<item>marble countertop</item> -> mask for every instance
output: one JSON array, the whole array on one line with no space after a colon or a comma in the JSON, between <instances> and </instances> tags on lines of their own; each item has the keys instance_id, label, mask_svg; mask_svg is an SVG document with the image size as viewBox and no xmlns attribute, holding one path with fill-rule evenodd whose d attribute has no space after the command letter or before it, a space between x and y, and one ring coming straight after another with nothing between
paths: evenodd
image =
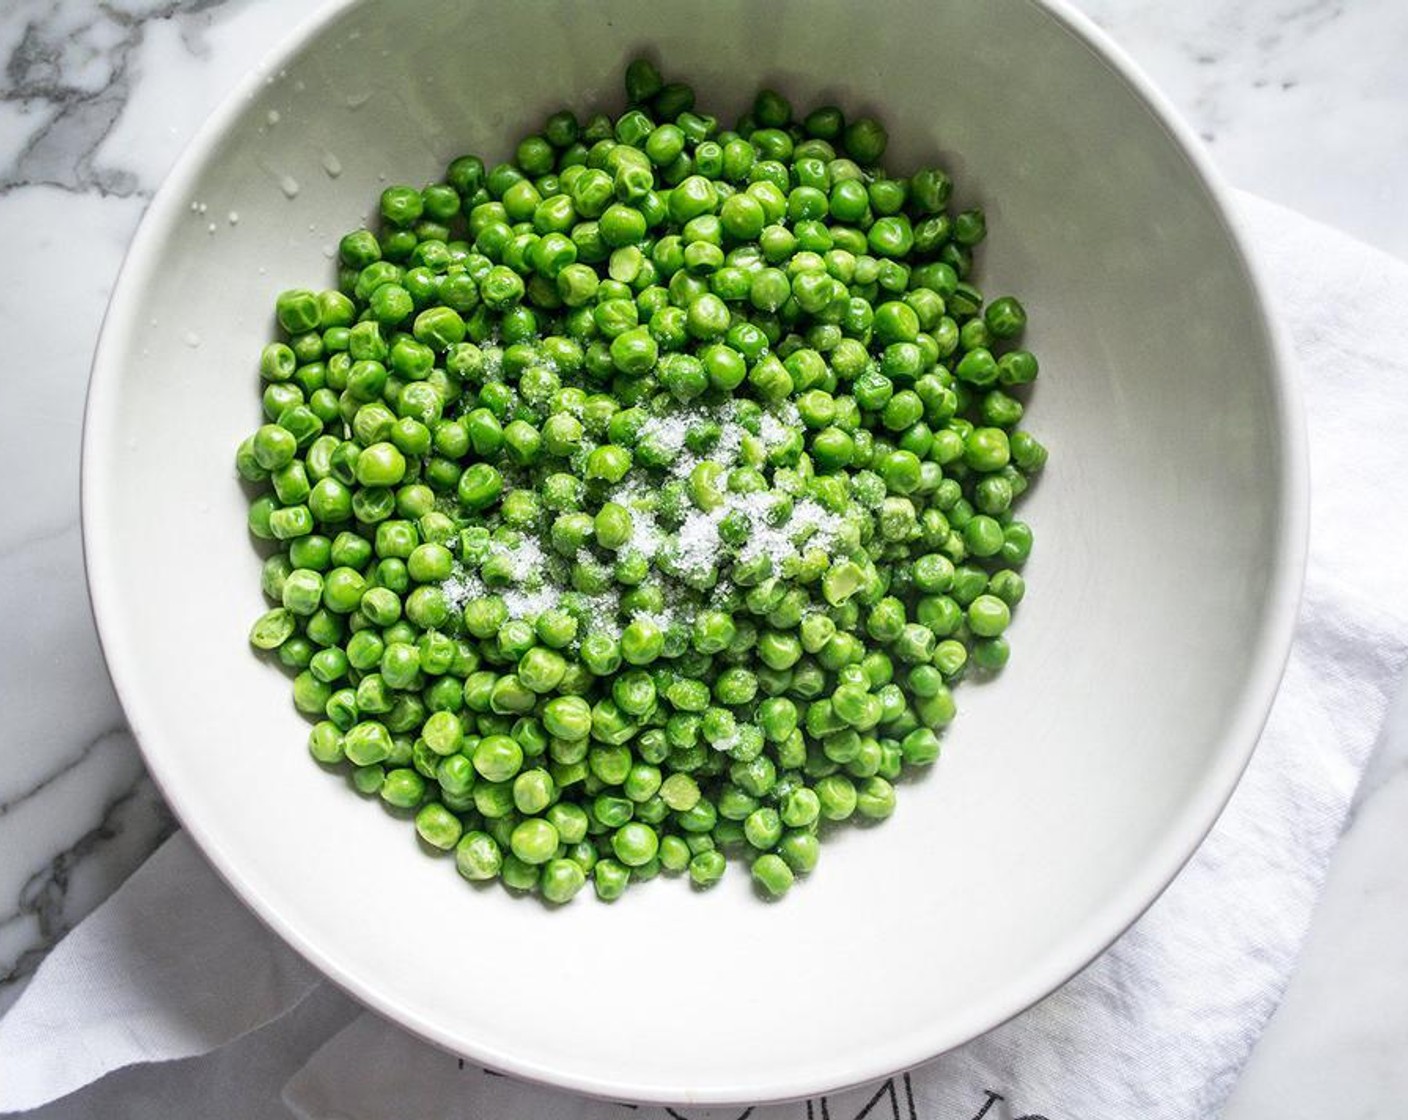
<instances>
[{"instance_id":1,"label":"marble countertop","mask_svg":"<svg viewBox=\"0 0 1408 1120\"><path fill-rule=\"evenodd\" d=\"M88 364L104 308L129 237L171 163L208 113L284 31L318 6L316 0L8 0L0 12L0 223L9 262L0 273L0 316L15 347L1 375L10 463L21 463L19 485L8 489L0 532L0 612L8 626L0 664L0 708L7 716L0 758L0 1011L11 1002L51 945L114 889L175 826L144 769L106 676L85 596L78 517L79 440ZM1408 9L1398 0L1200 0L1173 6L1156 0L1079 0L1079 5L1128 50L1193 125L1227 179L1408 259ZM1230 1120L1279 1116L1398 1117L1408 1099L1408 883L1401 857L1408 813L1408 704L1399 702L1366 779L1296 975L1225 1115Z\"/></svg>"}]
</instances>

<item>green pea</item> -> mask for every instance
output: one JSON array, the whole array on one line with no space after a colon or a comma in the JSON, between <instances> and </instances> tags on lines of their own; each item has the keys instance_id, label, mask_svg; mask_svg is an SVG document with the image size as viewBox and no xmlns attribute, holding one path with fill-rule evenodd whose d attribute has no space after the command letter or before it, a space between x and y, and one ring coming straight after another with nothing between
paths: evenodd
<instances>
[{"instance_id":1,"label":"green pea","mask_svg":"<svg viewBox=\"0 0 1408 1120\"><path fill-rule=\"evenodd\" d=\"M383 801L396 808L405 809L415 809L424 798L426 790L426 780L414 769L398 768L386 772L379 792ZM437 831L436 836L442 835Z\"/></svg>"},{"instance_id":2,"label":"green pea","mask_svg":"<svg viewBox=\"0 0 1408 1120\"><path fill-rule=\"evenodd\" d=\"M688 866L688 872L691 880L697 887L706 888L718 882L726 871L726 860L723 854L716 850L705 850L693 855Z\"/></svg>"},{"instance_id":3,"label":"green pea","mask_svg":"<svg viewBox=\"0 0 1408 1120\"><path fill-rule=\"evenodd\" d=\"M794 875L792 869L779 855L770 852L759 856L754 860L752 868L752 877L765 894L771 897L782 897L794 884Z\"/></svg>"},{"instance_id":4,"label":"green pea","mask_svg":"<svg viewBox=\"0 0 1408 1120\"><path fill-rule=\"evenodd\" d=\"M476 830L463 833L455 848L456 869L465 878L473 882L487 881L498 877L503 865L503 856L498 844L488 833Z\"/></svg>"},{"instance_id":5,"label":"green pea","mask_svg":"<svg viewBox=\"0 0 1408 1120\"><path fill-rule=\"evenodd\" d=\"M594 888L599 899L608 902L613 901L621 896L630 881L631 869L612 859L600 859L594 866L592 871Z\"/></svg>"},{"instance_id":6,"label":"green pea","mask_svg":"<svg viewBox=\"0 0 1408 1120\"><path fill-rule=\"evenodd\" d=\"M523 753L521 747L508 735L488 735L481 739L474 749L472 760L476 771L486 780L492 782L506 782L517 774L523 764Z\"/></svg>"},{"instance_id":7,"label":"green pea","mask_svg":"<svg viewBox=\"0 0 1408 1120\"><path fill-rule=\"evenodd\" d=\"M256 621L250 632L250 642L257 648L267 650L277 649L294 633L296 622L294 613L286 608L278 608L267 612Z\"/></svg>"},{"instance_id":8,"label":"green pea","mask_svg":"<svg viewBox=\"0 0 1408 1120\"><path fill-rule=\"evenodd\" d=\"M556 904L563 904L570 901L585 885L586 873L578 863L567 859L552 859L544 867L538 883L539 889L546 900Z\"/></svg>"},{"instance_id":9,"label":"green pea","mask_svg":"<svg viewBox=\"0 0 1408 1120\"><path fill-rule=\"evenodd\" d=\"M528 818L517 824L511 832L510 845L513 856L527 865L540 865L553 858L559 843L559 836L555 827L544 818Z\"/></svg>"},{"instance_id":10,"label":"green pea","mask_svg":"<svg viewBox=\"0 0 1408 1120\"><path fill-rule=\"evenodd\" d=\"M815 834L805 831L798 830L788 832L778 844L776 852L796 875L807 874L816 868L819 857L819 840Z\"/></svg>"}]
</instances>

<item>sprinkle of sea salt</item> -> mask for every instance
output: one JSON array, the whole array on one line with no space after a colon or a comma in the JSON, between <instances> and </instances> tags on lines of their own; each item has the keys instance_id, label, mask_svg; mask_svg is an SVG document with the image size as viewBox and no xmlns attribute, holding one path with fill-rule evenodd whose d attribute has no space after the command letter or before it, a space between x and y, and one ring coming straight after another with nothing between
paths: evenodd
<instances>
[{"instance_id":1,"label":"sprinkle of sea salt","mask_svg":"<svg viewBox=\"0 0 1408 1120\"><path fill-rule=\"evenodd\" d=\"M556 607L560 601L560 592L555 588L546 586L536 591L509 590L501 593L510 619L518 619L537 616Z\"/></svg>"},{"instance_id":2,"label":"sprinkle of sea salt","mask_svg":"<svg viewBox=\"0 0 1408 1120\"><path fill-rule=\"evenodd\" d=\"M510 578L517 583L523 583L535 574L541 576L545 558L541 547L538 541L530 537L525 539L519 544L511 547L497 542L491 543L489 550L490 555L501 555L508 557Z\"/></svg>"},{"instance_id":3,"label":"sprinkle of sea salt","mask_svg":"<svg viewBox=\"0 0 1408 1120\"><path fill-rule=\"evenodd\" d=\"M688 581L716 570L727 551L718 532L725 518L741 513L748 529L737 559L743 563L767 555L776 570L806 548L832 548L843 529L843 520L810 499L797 499L782 524L773 524L779 496L772 492L723 493L721 505L712 510L689 509L674 535L667 535L657 522L653 508L657 483L637 474L613 488L607 498L629 510L633 534L621 552L657 561L669 543L671 565ZM609 563L585 546L569 561L531 536L514 545L490 543L489 554L508 558L507 573L513 587L488 590L476 574L461 569L441 586L456 609L474 598L496 593L504 601L510 619L530 618L560 606L569 586L569 566L572 561L594 567ZM671 460L669 473L684 479L699 462L712 461L727 470L738 464L747 430L739 423L733 401L716 406L684 405L646 419L638 434ZM692 624L699 593L656 571L649 580L664 593L664 605L658 612L633 611L631 617L647 619L660 628ZM572 595L586 606L578 639L597 632L619 637L622 621L619 589L613 587L595 596ZM758 441L769 450L789 440L802 423L794 403L786 402L762 413ZM703 422L717 424L720 434L709 451L697 456L685 447L689 431ZM485 357L484 380L501 379L503 352L494 339L480 345ZM713 587L711 603L727 591L726 582ZM590 441L583 441L582 456L590 452Z\"/></svg>"}]
</instances>

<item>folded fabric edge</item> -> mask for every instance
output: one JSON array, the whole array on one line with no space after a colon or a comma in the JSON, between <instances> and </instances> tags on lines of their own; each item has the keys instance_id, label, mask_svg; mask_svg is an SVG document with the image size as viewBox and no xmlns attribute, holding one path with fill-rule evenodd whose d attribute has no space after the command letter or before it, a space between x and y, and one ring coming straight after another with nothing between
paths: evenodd
<instances>
[{"instance_id":1,"label":"folded fabric edge","mask_svg":"<svg viewBox=\"0 0 1408 1120\"><path fill-rule=\"evenodd\" d=\"M150 986L133 991L103 986L114 977L100 965L108 932L124 926L140 929L143 915L189 912L209 917L218 909L228 910L235 920L218 924L233 945L247 940L251 928L264 928L212 870L187 833L179 830L164 842L143 865L64 939L41 965L25 991L0 1021L0 1116L24 1112L55 1101L130 1065L178 1060L209 1053L275 1021L299 1005L322 983L321 975L272 933L261 950L275 955L263 992L271 1002L246 1017L221 1023L197 1020L203 1005L156 1007L163 994ZM152 1004L148 1020L113 1034L104 1033L105 1021L101 1015L84 1023L81 1017L111 1001L114 994ZM223 979L207 976L202 993L230 989L242 982L240 958L229 955L230 971ZM80 1016L75 1023L45 1006L52 996L51 987L78 983L59 997ZM185 987L185 979L173 971L168 977L175 987ZM191 1016L190 1026L178 1024L182 1010ZM62 1033L65 1046L55 1049L52 1039ZM123 972L120 981L135 982L142 978Z\"/></svg>"}]
</instances>

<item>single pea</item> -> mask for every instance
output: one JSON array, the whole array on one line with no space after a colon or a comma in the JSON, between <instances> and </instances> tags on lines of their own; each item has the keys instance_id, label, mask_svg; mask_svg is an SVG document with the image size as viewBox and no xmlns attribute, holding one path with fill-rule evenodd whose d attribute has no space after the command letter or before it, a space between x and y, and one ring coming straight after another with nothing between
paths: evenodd
<instances>
[{"instance_id":1,"label":"single pea","mask_svg":"<svg viewBox=\"0 0 1408 1120\"><path fill-rule=\"evenodd\" d=\"M706 888L712 886L722 878L726 870L727 862L722 852L712 849L700 851L693 855L688 866L688 872L692 881L697 887Z\"/></svg>"},{"instance_id":2,"label":"single pea","mask_svg":"<svg viewBox=\"0 0 1408 1120\"><path fill-rule=\"evenodd\" d=\"M534 768L520 772L514 777L512 788L514 803L519 812L529 815L535 815L544 812L551 803L556 792L552 778L547 770L540 768Z\"/></svg>"},{"instance_id":3,"label":"single pea","mask_svg":"<svg viewBox=\"0 0 1408 1120\"><path fill-rule=\"evenodd\" d=\"M896 797L894 787L889 781L882 777L875 775L866 778L860 783L857 794L856 811L861 817L871 820L881 820L891 815L895 809Z\"/></svg>"},{"instance_id":4,"label":"single pea","mask_svg":"<svg viewBox=\"0 0 1408 1120\"><path fill-rule=\"evenodd\" d=\"M1010 443L1006 432L999 428L975 428L964 441L964 463L976 471L988 472L998 470L1007 465L1010 460Z\"/></svg>"},{"instance_id":5,"label":"single pea","mask_svg":"<svg viewBox=\"0 0 1408 1120\"><path fill-rule=\"evenodd\" d=\"M276 301L276 316L280 324L291 336L314 330L318 327L320 311L317 297L313 292L302 289L292 289L280 293Z\"/></svg>"},{"instance_id":6,"label":"single pea","mask_svg":"<svg viewBox=\"0 0 1408 1120\"><path fill-rule=\"evenodd\" d=\"M983 514L975 514L965 524L962 534L962 541L967 552L975 557L986 558L997 555L1002 549L1005 542L1005 538L1001 524L993 517Z\"/></svg>"},{"instance_id":7,"label":"single pea","mask_svg":"<svg viewBox=\"0 0 1408 1120\"><path fill-rule=\"evenodd\" d=\"M857 801L856 789L850 780L841 775L834 774L820 779L814 788L819 804L821 816L828 820L845 820L855 812Z\"/></svg>"},{"instance_id":8,"label":"single pea","mask_svg":"<svg viewBox=\"0 0 1408 1120\"><path fill-rule=\"evenodd\" d=\"M787 833L778 844L776 852L796 875L809 874L817 865L820 850L818 836L805 830L794 830Z\"/></svg>"},{"instance_id":9,"label":"single pea","mask_svg":"<svg viewBox=\"0 0 1408 1120\"><path fill-rule=\"evenodd\" d=\"M458 817L443 805L436 802L430 802L420 809L415 818L416 830L427 844L442 851L448 851L455 848L463 833L463 827Z\"/></svg>"},{"instance_id":10,"label":"single pea","mask_svg":"<svg viewBox=\"0 0 1408 1120\"><path fill-rule=\"evenodd\" d=\"M974 599L967 609L967 616L969 627L974 634L982 638L994 638L1002 634L1010 622L1010 608L1006 602L994 595L984 594Z\"/></svg>"},{"instance_id":11,"label":"single pea","mask_svg":"<svg viewBox=\"0 0 1408 1120\"><path fill-rule=\"evenodd\" d=\"M555 827L546 819L531 817L520 822L513 828L510 838L510 847L514 857L526 864L540 865L553 858L559 842L559 835Z\"/></svg>"},{"instance_id":12,"label":"single pea","mask_svg":"<svg viewBox=\"0 0 1408 1120\"><path fill-rule=\"evenodd\" d=\"M552 859L544 867L537 885L545 900L557 904L563 904L570 901L586 883L586 872L579 863L569 859Z\"/></svg>"},{"instance_id":13,"label":"single pea","mask_svg":"<svg viewBox=\"0 0 1408 1120\"><path fill-rule=\"evenodd\" d=\"M599 859L593 867L592 873L595 892L600 900L609 902L619 898L630 881L631 870L613 859Z\"/></svg>"},{"instance_id":14,"label":"single pea","mask_svg":"<svg viewBox=\"0 0 1408 1120\"><path fill-rule=\"evenodd\" d=\"M760 807L749 814L744 823L745 838L752 847L761 851L768 851L774 848L781 838L783 830L782 821L777 811L771 807Z\"/></svg>"},{"instance_id":15,"label":"single pea","mask_svg":"<svg viewBox=\"0 0 1408 1120\"><path fill-rule=\"evenodd\" d=\"M517 774L523 763L523 750L510 736L497 734L484 736L474 748L472 760L476 771L486 780L492 782L506 782Z\"/></svg>"},{"instance_id":16,"label":"single pea","mask_svg":"<svg viewBox=\"0 0 1408 1120\"><path fill-rule=\"evenodd\" d=\"M543 723L551 736L570 741L584 740L591 732L591 707L587 701L578 696L559 696L547 702L542 713Z\"/></svg>"},{"instance_id":17,"label":"single pea","mask_svg":"<svg viewBox=\"0 0 1408 1120\"><path fill-rule=\"evenodd\" d=\"M590 480L599 480L614 484L620 482L630 469L632 461L631 453L627 449L615 445L607 444L594 449L587 458L585 469L585 477Z\"/></svg>"},{"instance_id":18,"label":"single pea","mask_svg":"<svg viewBox=\"0 0 1408 1120\"><path fill-rule=\"evenodd\" d=\"M915 765L929 765L938 758L941 750L940 740L933 730L926 728L915 728L901 742L901 749L905 763Z\"/></svg>"},{"instance_id":19,"label":"single pea","mask_svg":"<svg viewBox=\"0 0 1408 1120\"><path fill-rule=\"evenodd\" d=\"M463 833L455 848L456 869L463 877L473 882L491 880L498 876L503 865L503 857L498 843L486 832L476 830Z\"/></svg>"},{"instance_id":20,"label":"single pea","mask_svg":"<svg viewBox=\"0 0 1408 1120\"><path fill-rule=\"evenodd\" d=\"M612 836L611 845L617 859L625 866L635 868L647 863L655 857L658 851L659 841L657 834L650 826L636 821L630 821L618 828Z\"/></svg>"},{"instance_id":21,"label":"single pea","mask_svg":"<svg viewBox=\"0 0 1408 1120\"><path fill-rule=\"evenodd\" d=\"M759 856L754 860L752 868L752 878L766 895L776 898L786 894L794 882L794 873L786 861L779 855L769 852Z\"/></svg>"},{"instance_id":22,"label":"single pea","mask_svg":"<svg viewBox=\"0 0 1408 1120\"><path fill-rule=\"evenodd\" d=\"M416 770L407 768L397 768L386 772L379 792L383 801L396 808L411 809L418 807L423 799L426 791L426 781Z\"/></svg>"},{"instance_id":23,"label":"single pea","mask_svg":"<svg viewBox=\"0 0 1408 1120\"><path fill-rule=\"evenodd\" d=\"M269 650L276 649L282 645L293 635L296 625L295 615L291 610L281 607L267 612L256 621L250 632L250 643L258 649Z\"/></svg>"}]
</instances>

